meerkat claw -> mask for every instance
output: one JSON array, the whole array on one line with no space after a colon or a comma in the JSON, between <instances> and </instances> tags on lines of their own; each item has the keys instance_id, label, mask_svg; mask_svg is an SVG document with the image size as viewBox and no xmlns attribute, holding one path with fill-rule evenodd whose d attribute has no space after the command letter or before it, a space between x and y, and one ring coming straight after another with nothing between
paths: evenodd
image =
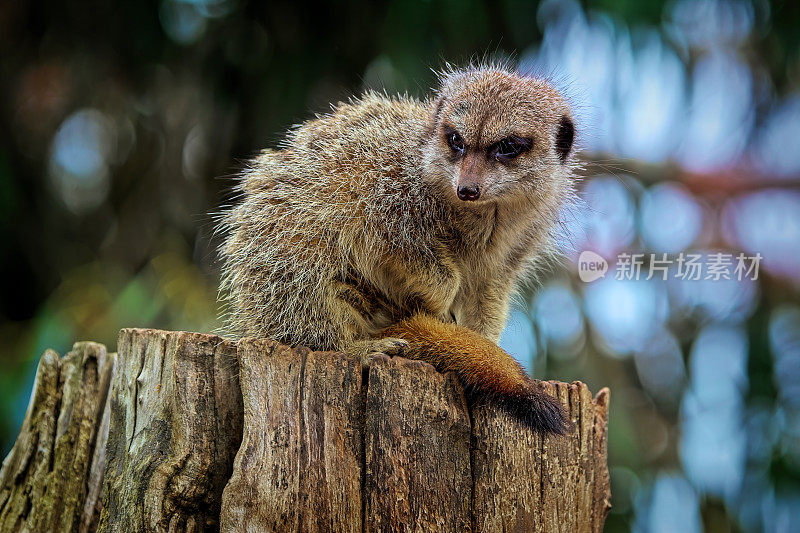
<instances>
[{"instance_id":1,"label":"meerkat claw","mask_svg":"<svg viewBox=\"0 0 800 533\"><path fill-rule=\"evenodd\" d=\"M376 351L391 357L402 355L410 344L405 340L400 338L386 337L376 341L376 347L380 347L380 349Z\"/></svg>"},{"instance_id":2,"label":"meerkat claw","mask_svg":"<svg viewBox=\"0 0 800 533\"><path fill-rule=\"evenodd\" d=\"M371 339L363 341L359 341L350 352L359 357L363 365L369 365L375 355L384 355L390 357L399 356L403 354L409 345L404 339L392 337L377 339Z\"/></svg>"}]
</instances>

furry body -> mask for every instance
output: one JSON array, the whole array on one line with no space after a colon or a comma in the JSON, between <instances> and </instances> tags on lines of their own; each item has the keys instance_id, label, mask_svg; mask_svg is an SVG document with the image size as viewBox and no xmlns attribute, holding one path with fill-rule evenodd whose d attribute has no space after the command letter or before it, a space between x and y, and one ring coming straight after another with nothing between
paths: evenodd
<instances>
[{"instance_id":1,"label":"furry body","mask_svg":"<svg viewBox=\"0 0 800 533\"><path fill-rule=\"evenodd\" d=\"M497 68L474 68L445 74L437 94L427 101L370 94L291 130L280 150L264 150L241 178L242 202L223 215L222 226L227 238L221 250L224 261L222 291L229 304L231 334L272 338L288 344L354 353L367 360L376 352L425 359L442 371L454 370L471 392L493 398L539 430L562 432L566 425L559 405L542 391L496 343L506 322L511 295L524 274L552 255L559 210L572 193L571 121L566 103L547 83ZM491 151L507 148L497 142L511 134L529 141L524 154L507 161ZM483 191L479 201L459 200L465 187ZM569 146L564 157L558 143L564 144L563 120L569 120ZM453 130L463 141L463 151L449 146Z\"/></svg>"}]
</instances>

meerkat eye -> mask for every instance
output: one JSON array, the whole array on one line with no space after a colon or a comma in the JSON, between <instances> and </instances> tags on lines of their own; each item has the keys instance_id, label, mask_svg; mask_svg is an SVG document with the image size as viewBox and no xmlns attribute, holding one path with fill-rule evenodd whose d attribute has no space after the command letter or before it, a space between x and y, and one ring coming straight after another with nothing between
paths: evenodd
<instances>
[{"instance_id":1,"label":"meerkat eye","mask_svg":"<svg viewBox=\"0 0 800 533\"><path fill-rule=\"evenodd\" d=\"M453 151L459 154L463 153L465 150L465 146L464 142L462 138L458 132L454 130L449 130L446 134L446 139L448 144Z\"/></svg>"},{"instance_id":2,"label":"meerkat eye","mask_svg":"<svg viewBox=\"0 0 800 533\"><path fill-rule=\"evenodd\" d=\"M515 137L508 137L496 143L489 148L489 156L501 162L505 162L510 161L531 148L532 144L531 139Z\"/></svg>"}]
</instances>

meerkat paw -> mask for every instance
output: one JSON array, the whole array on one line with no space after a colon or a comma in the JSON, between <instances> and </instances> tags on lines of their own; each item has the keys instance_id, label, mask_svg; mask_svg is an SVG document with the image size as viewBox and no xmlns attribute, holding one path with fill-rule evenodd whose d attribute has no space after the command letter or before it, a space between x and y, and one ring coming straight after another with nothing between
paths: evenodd
<instances>
[{"instance_id":1,"label":"meerkat paw","mask_svg":"<svg viewBox=\"0 0 800 533\"><path fill-rule=\"evenodd\" d=\"M391 357L402 355L408 346L408 342L401 338L389 337L378 339L370 339L355 342L352 347L348 352L359 357L363 365L369 365L375 355L385 355Z\"/></svg>"}]
</instances>

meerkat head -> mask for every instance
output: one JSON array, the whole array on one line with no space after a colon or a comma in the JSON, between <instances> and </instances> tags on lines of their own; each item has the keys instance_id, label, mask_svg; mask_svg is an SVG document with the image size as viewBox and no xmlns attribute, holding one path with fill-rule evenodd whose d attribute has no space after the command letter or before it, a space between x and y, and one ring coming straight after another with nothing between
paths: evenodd
<instances>
[{"instance_id":1,"label":"meerkat head","mask_svg":"<svg viewBox=\"0 0 800 533\"><path fill-rule=\"evenodd\" d=\"M432 113L423 151L424 175L455 203L499 202L527 197L547 202L547 198L571 187L573 150L575 130L570 108L559 92L545 81L496 67L476 68L448 72L441 76L442 83L432 103Z\"/></svg>"}]
</instances>

